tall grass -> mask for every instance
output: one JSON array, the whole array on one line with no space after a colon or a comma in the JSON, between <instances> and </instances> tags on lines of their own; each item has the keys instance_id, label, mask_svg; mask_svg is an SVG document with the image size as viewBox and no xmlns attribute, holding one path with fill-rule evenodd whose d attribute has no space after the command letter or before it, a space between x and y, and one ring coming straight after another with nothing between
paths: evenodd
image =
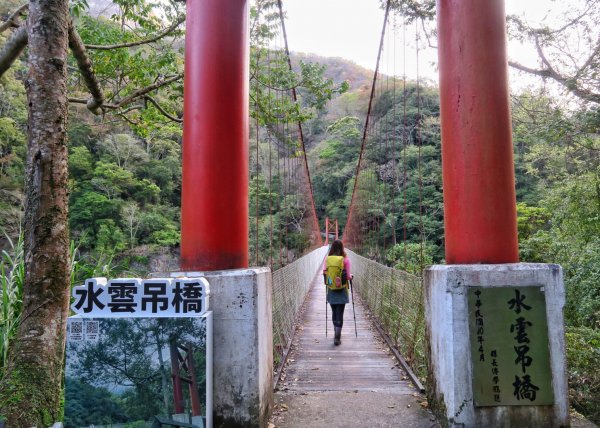
<instances>
[{"instance_id":1,"label":"tall grass","mask_svg":"<svg viewBox=\"0 0 600 428\"><path fill-rule=\"evenodd\" d=\"M9 246L9 250L3 250L0 257L0 379L4 376L9 346L17 331L21 316L22 308L22 295L25 276L23 234L21 233L15 243L6 235ZM101 254L95 257L81 255L75 243L71 240L70 249L70 287L80 284L84 279L97 276L114 276L117 270L112 257Z\"/></svg>"},{"instance_id":2,"label":"tall grass","mask_svg":"<svg viewBox=\"0 0 600 428\"><path fill-rule=\"evenodd\" d=\"M17 241L13 242L7 235L6 238L11 246L9 251L3 250L1 254L0 263L0 311L0 378L2 378L6 367L8 350L10 342L17 330L19 324L22 308L22 293L25 274L24 262L23 235L21 232Z\"/></svg>"}]
</instances>

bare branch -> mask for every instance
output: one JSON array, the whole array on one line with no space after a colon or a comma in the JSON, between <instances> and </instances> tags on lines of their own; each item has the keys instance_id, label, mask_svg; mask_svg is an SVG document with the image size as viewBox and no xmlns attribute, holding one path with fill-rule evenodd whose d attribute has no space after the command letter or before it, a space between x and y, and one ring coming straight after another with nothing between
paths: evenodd
<instances>
[{"instance_id":1,"label":"bare branch","mask_svg":"<svg viewBox=\"0 0 600 428\"><path fill-rule=\"evenodd\" d=\"M68 99L69 103L79 104L83 104L86 105L88 101L87 99L71 98L70 96Z\"/></svg>"},{"instance_id":2,"label":"bare branch","mask_svg":"<svg viewBox=\"0 0 600 428\"><path fill-rule=\"evenodd\" d=\"M140 98L146 98L156 106L163 115L176 122L181 122L183 120L170 115L153 99L147 94L161 87L179 80L183 77L183 73L168 77L158 78L153 84L135 91L128 96L113 104L105 104L105 99L100 85L94 73L91 61L86 52L86 48L72 22L69 26L69 45L76 60L83 79L91 95L90 99L69 98L69 103L85 104L88 109L98 116L103 108L115 110L127 105ZM23 24L7 41L0 52L0 77L6 72L22 52L28 41L27 27ZM172 26L171 30L177 26ZM24 9L23 5L20 9Z\"/></svg>"},{"instance_id":3,"label":"bare branch","mask_svg":"<svg viewBox=\"0 0 600 428\"><path fill-rule=\"evenodd\" d=\"M131 111L140 110L144 108L145 106L142 104L138 105L133 105L123 110L118 112L117 114L121 115L125 115L127 113Z\"/></svg>"},{"instance_id":4,"label":"bare branch","mask_svg":"<svg viewBox=\"0 0 600 428\"><path fill-rule=\"evenodd\" d=\"M536 50L543 63L551 74L557 74L550 64L543 51L537 34L533 36L535 37L534 38L536 49Z\"/></svg>"},{"instance_id":5,"label":"bare branch","mask_svg":"<svg viewBox=\"0 0 600 428\"><path fill-rule=\"evenodd\" d=\"M162 114L166 117L173 121L178 123L182 123L183 119L173 116L166 112L158 103L158 102L154 100L151 96L147 95L144 98L152 103L160 112Z\"/></svg>"},{"instance_id":6,"label":"bare branch","mask_svg":"<svg viewBox=\"0 0 600 428\"><path fill-rule=\"evenodd\" d=\"M424 33L427 40L428 46L431 48L436 49L439 47L438 46L433 44L431 40L430 34L425 26L425 20L421 19L421 23L422 29ZM435 32L434 31L432 35L435 36Z\"/></svg>"},{"instance_id":7,"label":"bare branch","mask_svg":"<svg viewBox=\"0 0 600 428\"><path fill-rule=\"evenodd\" d=\"M99 108L114 110L125 106L140 98L145 97L149 93L153 91L183 78L183 73L181 73L170 77L159 79L153 84L135 91L131 94L116 103L110 104L102 104ZM69 103L83 104L87 104L88 100L76 98L69 98Z\"/></svg>"},{"instance_id":8,"label":"bare branch","mask_svg":"<svg viewBox=\"0 0 600 428\"><path fill-rule=\"evenodd\" d=\"M547 71L549 70L543 70L535 69L525 66L513 61L508 61L509 66L510 66L521 71L532 74L542 77L551 77L549 72Z\"/></svg>"},{"instance_id":9,"label":"bare branch","mask_svg":"<svg viewBox=\"0 0 600 428\"><path fill-rule=\"evenodd\" d=\"M69 46L77 62L80 71L86 86L91 94L91 98L86 103L87 108L93 113L97 115L100 114L100 109L104 102L104 97L102 90L93 70L91 61L88 56L84 45L79 35L72 22L69 24Z\"/></svg>"},{"instance_id":10,"label":"bare branch","mask_svg":"<svg viewBox=\"0 0 600 428\"><path fill-rule=\"evenodd\" d=\"M587 0L583 8L569 9L565 11L559 28L551 28L545 23L552 20L543 19L537 28L532 27L519 17L511 15L506 19L515 26L511 33L516 39L531 41L541 65L529 67L515 62L509 62L510 66L530 74L551 79L563 86L572 94L588 102L600 103L600 93L594 67L600 56L600 40L594 27L598 18L597 7L597 0ZM554 20L554 24L558 24L558 20Z\"/></svg>"},{"instance_id":11,"label":"bare branch","mask_svg":"<svg viewBox=\"0 0 600 428\"><path fill-rule=\"evenodd\" d=\"M0 77L6 72L20 55L27 44L28 40L27 28L26 25L22 25L7 41L0 52Z\"/></svg>"},{"instance_id":12,"label":"bare branch","mask_svg":"<svg viewBox=\"0 0 600 428\"><path fill-rule=\"evenodd\" d=\"M130 119L125 115L127 114L121 113L117 113L118 116L122 117L122 119L123 119L131 125L134 126L138 125L139 123L138 121L134 121Z\"/></svg>"},{"instance_id":13,"label":"bare branch","mask_svg":"<svg viewBox=\"0 0 600 428\"><path fill-rule=\"evenodd\" d=\"M110 50L129 47L137 46L154 42L166 36L172 32L181 24L185 21L185 16L180 16L175 23L174 23L164 31L151 38L127 43L111 45L85 45L85 48L93 50Z\"/></svg>"},{"instance_id":14,"label":"bare branch","mask_svg":"<svg viewBox=\"0 0 600 428\"><path fill-rule=\"evenodd\" d=\"M142 97L151 92L161 87L177 81L183 79L183 72L178 74L167 78L158 79L155 83L144 88L138 89L128 96L124 98L115 104L105 106L105 107L113 109L119 108L132 102L137 99Z\"/></svg>"},{"instance_id":15,"label":"bare branch","mask_svg":"<svg viewBox=\"0 0 600 428\"><path fill-rule=\"evenodd\" d=\"M74 56L76 60L86 86L90 92L91 96L89 100L70 98L69 102L73 103L86 104L87 108L95 114L100 114L101 110L108 109L115 110L129 104L137 99L147 96L147 94L165 85L169 84L182 78L183 74L176 75L168 78L159 78L153 84L135 91L133 93L114 104L106 104L102 90L98 81L93 71L92 64L86 51L86 47L83 43L76 29L72 24L69 27L69 44ZM166 116L174 120L160 108L154 100L151 100L159 109Z\"/></svg>"},{"instance_id":16,"label":"bare branch","mask_svg":"<svg viewBox=\"0 0 600 428\"><path fill-rule=\"evenodd\" d=\"M26 3L21 6L6 19L0 26L0 33L4 32L7 29L13 27L18 27L21 25L17 20L17 19L28 7L28 3Z\"/></svg>"},{"instance_id":17,"label":"bare branch","mask_svg":"<svg viewBox=\"0 0 600 428\"><path fill-rule=\"evenodd\" d=\"M541 69L535 69L527 67L513 61L509 61L509 65L514 68L531 74L546 78L551 78L562 85L575 95L585 100L600 104L600 93L596 93L584 88L580 87L575 79L570 79L562 76L551 68Z\"/></svg>"},{"instance_id":18,"label":"bare branch","mask_svg":"<svg viewBox=\"0 0 600 428\"><path fill-rule=\"evenodd\" d=\"M592 8L590 3L587 8L580 14L566 23L562 27L555 29L551 30L548 28L535 28L531 27L528 23L516 15L508 15L507 20L515 23L517 26L520 32L524 32L532 36L539 35L549 36L550 35L559 34L563 32L570 27L580 22L583 18L587 16Z\"/></svg>"},{"instance_id":19,"label":"bare branch","mask_svg":"<svg viewBox=\"0 0 600 428\"><path fill-rule=\"evenodd\" d=\"M586 61L578 70L576 74L575 78L579 78L588 67L592 64L594 60L600 57L600 38L598 38L595 49L592 52Z\"/></svg>"},{"instance_id":20,"label":"bare branch","mask_svg":"<svg viewBox=\"0 0 600 428\"><path fill-rule=\"evenodd\" d=\"M583 18L588 15L590 11L592 8L592 4L588 4L588 7L579 15L571 20L561 27L557 29L550 31L548 31L548 34L553 34L560 33L564 31L568 28L574 25L579 22ZM542 31L544 30L538 29L533 30L536 31Z\"/></svg>"}]
</instances>

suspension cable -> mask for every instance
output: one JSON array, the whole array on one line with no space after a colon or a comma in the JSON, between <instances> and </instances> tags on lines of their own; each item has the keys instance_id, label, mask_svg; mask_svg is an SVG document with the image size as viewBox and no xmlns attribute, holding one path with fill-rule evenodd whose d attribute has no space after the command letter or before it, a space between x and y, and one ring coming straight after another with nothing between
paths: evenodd
<instances>
[{"instance_id":1,"label":"suspension cable","mask_svg":"<svg viewBox=\"0 0 600 428\"><path fill-rule=\"evenodd\" d=\"M350 234L357 234L352 228L354 206L360 170L362 165L363 157L367 136L374 97L376 89L376 85L379 68L382 49L383 49L384 39L390 6L390 0L387 0L384 18L376 64L373 79L369 101L363 132L361 147L357 164L355 178L351 200L346 223L346 229L344 233L345 236L350 224ZM350 240L357 239L351 235Z\"/></svg>"},{"instance_id":2,"label":"suspension cable","mask_svg":"<svg viewBox=\"0 0 600 428\"><path fill-rule=\"evenodd\" d=\"M299 140L303 156L304 169L308 183L311 205L313 220L313 235L316 235L315 239L319 246L323 244L316 212L312 182L308 165L307 156L303 132L301 121L298 121L298 126ZM278 5L283 37L289 70L292 71L291 57L290 56L284 17L282 2L282 0L278 0ZM297 95L296 88L292 86L292 98L295 104L297 102Z\"/></svg>"}]
</instances>

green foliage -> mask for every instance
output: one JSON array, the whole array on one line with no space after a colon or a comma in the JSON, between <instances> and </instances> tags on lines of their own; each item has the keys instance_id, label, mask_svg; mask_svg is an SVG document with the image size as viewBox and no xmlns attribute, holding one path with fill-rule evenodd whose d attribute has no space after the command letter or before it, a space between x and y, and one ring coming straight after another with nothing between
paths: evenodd
<instances>
[{"instance_id":1,"label":"green foliage","mask_svg":"<svg viewBox=\"0 0 600 428\"><path fill-rule=\"evenodd\" d=\"M390 247L386 254L386 261L388 264L396 269L400 270L419 276L421 276L423 269L427 266L433 264L433 256L436 250L435 246L425 243L422 245L418 243L403 242Z\"/></svg>"},{"instance_id":2,"label":"green foliage","mask_svg":"<svg viewBox=\"0 0 600 428\"><path fill-rule=\"evenodd\" d=\"M600 330L600 237L596 237L594 241L583 244L574 251L572 247L565 248L565 252L560 253L562 266L565 270L565 282L567 290L567 303L565 309L565 315L569 323L576 326L586 326Z\"/></svg>"},{"instance_id":3,"label":"green foliage","mask_svg":"<svg viewBox=\"0 0 600 428\"><path fill-rule=\"evenodd\" d=\"M600 358L600 330L583 327L574 328L567 328L566 334L567 356L567 363L569 379L569 397L573 407L581 413L587 416L596 423L600 423L600 373L598 369L598 361Z\"/></svg>"},{"instance_id":4,"label":"green foliage","mask_svg":"<svg viewBox=\"0 0 600 428\"><path fill-rule=\"evenodd\" d=\"M521 241L520 246L522 258L527 261L553 263L558 263L563 267L565 274L565 283L567 290L567 301L565 312L568 324L577 326L600 327L600 241L600 195L598 191L598 177L590 173L574 177L570 177L548 191L545 198L541 200L542 208L533 208L520 204L519 228Z\"/></svg>"},{"instance_id":5,"label":"green foliage","mask_svg":"<svg viewBox=\"0 0 600 428\"><path fill-rule=\"evenodd\" d=\"M70 14L76 17L80 17L85 11L85 10L89 9L89 5L86 0L70 0L69 3L69 8Z\"/></svg>"},{"instance_id":6,"label":"green foliage","mask_svg":"<svg viewBox=\"0 0 600 428\"><path fill-rule=\"evenodd\" d=\"M19 324L23 307L22 306L23 287L25 276L24 247L23 235L21 232L17 241L13 242L10 238L6 237L10 249L1 251L0 266L0 381L3 377L7 362L7 357L11 343ZM71 264L71 285L77 284L87 278L98 276L115 276L115 266L110 259L103 257L95 260L88 256L83 256L72 241L70 246Z\"/></svg>"},{"instance_id":7,"label":"green foliage","mask_svg":"<svg viewBox=\"0 0 600 428\"><path fill-rule=\"evenodd\" d=\"M114 256L112 253L106 254L82 254L72 241L71 248L71 255L72 261L71 266L72 270L71 277L71 285L80 285L85 279L96 277L116 277L124 270L123 266L117 264L114 260Z\"/></svg>"},{"instance_id":8,"label":"green foliage","mask_svg":"<svg viewBox=\"0 0 600 428\"><path fill-rule=\"evenodd\" d=\"M303 104L314 107L318 110L323 109L328 101L332 99L335 95L345 93L349 88L349 84L346 80L337 85L334 83L333 79L326 79L323 77L326 66L315 63L307 63L300 61L300 71L302 86Z\"/></svg>"},{"instance_id":9,"label":"green foliage","mask_svg":"<svg viewBox=\"0 0 600 428\"><path fill-rule=\"evenodd\" d=\"M123 250L127 247L125 236L123 232L115 223L113 219L105 219L99 222L98 221L99 227L96 237L96 250L104 253L111 252L119 252Z\"/></svg>"},{"instance_id":10,"label":"green foliage","mask_svg":"<svg viewBox=\"0 0 600 428\"><path fill-rule=\"evenodd\" d=\"M385 252L393 242L404 241L418 243L425 239L435 247L432 256L434 261L442 260L443 249L443 217L439 115L439 103L435 89L407 82L406 87L403 82L391 79L375 99L370 120L371 128L367 138L355 195L354 212L360 223L361 248L355 248L361 253L385 263ZM343 230L350 197L352 193L360 148L362 143L362 123L358 118L344 117L334 122L328 127L326 136L315 148L311 157L314 171L315 199L320 217L338 218Z\"/></svg>"},{"instance_id":11,"label":"green foliage","mask_svg":"<svg viewBox=\"0 0 600 428\"><path fill-rule=\"evenodd\" d=\"M70 160L71 183L74 190L71 195L70 222L72 232L78 237L82 250L93 250L103 254L116 254L127 248L131 249L138 244L152 244L160 246L175 246L179 241L178 210L181 172L179 144L169 140L154 140L144 148L140 139L130 134L122 133L89 139L89 129L78 127L73 131L82 134L79 138L88 141L88 146L79 145L72 148ZM162 136L173 135L166 131Z\"/></svg>"},{"instance_id":12,"label":"green foliage","mask_svg":"<svg viewBox=\"0 0 600 428\"><path fill-rule=\"evenodd\" d=\"M353 184L352 178L355 173L361 138L361 124L359 118L346 116L336 120L328 126L324 139L313 151L311 158L314 171L313 178L313 185L315 201L319 218L323 219L327 216L332 219L337 218L342 229L344 225L347 207L346 197L348 190Z\"/></svg>"},{"instance_id":13,"label":"green foliage","mask_svg":"<svg viewBox=\"0 0 600 428\"><path fill-rule=\"evenodd\" d=\"M116 96L117 91L121 99L137 89L152 84L157 75L170 75L178 72L182 65L182 60L174 49L163 49L160 43L155 47L145 45L132 49L94 50L88 51L94 66L95 73L104 80L105 86L109 88L108 97ZM136 5L130 5L120 10L123 14L119 17L114 14L111 21L103 18L96 19L88 15L80 16L77 22L77 28L84 43L98 45L113 45L136 41L153 34L161 27L156 12L151 16L149 10L143 10L143 15L133 14L134 10L150 7L148 3L141 1L136 1ZM132 20L138 25L134 32L120 19ZM128 76L126 81L120 80L118 76Z\"/></svg>"},{"instance_id":14,"label":"green foliage","mask_svg":"<svg viewBox=\"0 0 600 428\"><path fill-rule=\"evenodd\" d=\"M0 79L0 227L13 241L17 240L20 232L21 214L23 198L24 166L25 162L27 113L26 104L25 89L17 77L22 74L24 68L21 62L17 60L13 66ZM0 34L0 43L4 43L4 38Z\"/></svg>"},{"instance_id":15,"label":"green foliage","mask_svg":"<svg viewBox=\"0 0 600 428\"><path fill-rule=\"evenodd\" d=\"M552 214L544 208L538 207L532 207L520 201L517 205L517 211L518 219L517 217L518 235L519 241L525 241L534 235L538 230L542 230L546 228Z\"/></svg>"},{"instance_id":16,"label":"green foliage","mask_svg":"<svg viewBox=\"0 0 600 428\"><path fill-rule=\"evenodd\" d=\"M9 346L19 324L22 308L22 292L25 275L23 245L23 235L20 234L18 240L14 243L7 237L10 247L9 251L3 250L1 254L0 265L0 365L0 379L2 379L6 368Z\"/></svg>"},{"instance_id":17,"label":"green foliage","mask_svg":"<svg viewBox=\"0 0 600 428\"><path fill-rule=\"evenodd\" d=\"M597 109L567 109L546 95L527 92L514 98L513 115L517 196L523 203L518 204L519 247L521 259L528 262L558 263L563 267L566 292L565 314L570 395L572 405L583 414L596 422L600 420L600 404L598 400L600 384L597 367L600 345L600 161L597 155L600 145L596 125L589 126L597 119Z\"/></svg>"},{"instance_id":18,"label":"green foliage","mask_svg":"<svg viewBox=\"0 0 600 428\"><path fill-rule=\"evenodd\" d=\"M201 401L205 399L205 391L203 387L205 380L205 352L202 331L198 331L199 325L192 319L146 318L148 319L123 319L101 320L102 338L96 343L80 344L72 351L77 353L78 358L68 361L67 372L71 377L78 376L72 385L67 383L67 396L75 399L72 403L76 411L87 405L92 410L101 409L99 401L103 402L106 409L106 415L99 414L93 422L126 422L133 423L151 420L154 415L165 415L173 413L173 393L169 360L171 356L169 351L171 343L192 345L194 362ZM84 385L88 385L78 398L73 395ZM182 369L182 376L190 376L186 369ZM113 393L106 391L109 386Z\"/></svg>"},{"instance_id":19,"label":"green foliage","mask_svg":"<svg viewBox=\"0 0 600 428\"><path fill-rule=\"evenodd\" d=\"M372 74L334 59L297 54L291 72L285 54L269 47L279 38L277 1L268 0L251 9L250 98L251 114L261 126L257 160L253 144L250 186L250 260L266 265L271 258L275 269L310 246L306 226L307 205L300 194L283 195L284 175L272 174L267 164L270 147L266 140L274 140L281 153L299 153L298 140L279 134L276 128L304 123L318 218L338 218L342 232L352 192ZM598 107L564 106L547 94L529 91L513 96L513 122L520 250L522 261L556 263L563 265L567 290L566 321L572 327L568 334L571 387L579 409L597 415L597 383L593 385L593 363L597 358L597 333L600 326L600 148ZM140 100L127 112L128 124L110 122L73 108L69 120L70 230L79 247L73 249L73 282L94 276L114 276L148 246L176 246L179 241L179 214L181 183L181 124L166 120L150 101ZM391 86L379 91L370 125L377 130L368 142L357 198L376 202L361 206L365 230L379 228L363 242L376 259L417 274L423 265L443 260L443 222L438 93L432 88L392 79ZM7 341L16 327L20 310L19 271L23 265L17 239L22 208L27 116L27 105L23 83L25 66L19 61L0 78L0 226L8 232L2 263L2 293L1 356L5 354ZM114 103L165 76L173 76L184 70L180 30L152 45L88 52L109 103ZM149 3L142 0L117 0L118 10L110 19L90 17L86 0L72 0L70 10L84 43L102 45L136 41L155 34L182 14L183 4L175 2ZM180 81L150 93L168 113L181 117L183 107ZM409 10L410 19L432 17L433 1L392 1L392 7ZM152 395L151 388L121 398L123 406ZM85 91L75 73L69 80L70 91L82 97ZM99 390L85 392L101 401L114 398ZM296 105L287 94L295 87L300 102ZM423 258L420 242L425 241Z\"/></svg>"},{"instance_id":20,"label":"green foliage","mask_svg":"<svg viewBox=\"0 0 600 428\"><path fill-rule=\"evenodd\" d=\"M569 176L549 192L548 196L545 200L549 210L553 213L553 221L564 238L585 243L596 238L600 237L600 166L596 170L574 176Z\"/></svg>"},{"instance_id":21,"label":"green foliage","mask_svg":"<svg viewBox=\"0 0 600 428\"><path fill-rule=\"evenodd\" d=\"M65 403L66 401L65 413L69 416L64 419L65 428L87 426L91 424L105 424L107 425L115 423L125 422L129 421L123 409L123 400L119 397L113 394L105 388L92 386L76 379L67 377L65 381L66 385L65 392Z\"/></svg>"}]
</instances>

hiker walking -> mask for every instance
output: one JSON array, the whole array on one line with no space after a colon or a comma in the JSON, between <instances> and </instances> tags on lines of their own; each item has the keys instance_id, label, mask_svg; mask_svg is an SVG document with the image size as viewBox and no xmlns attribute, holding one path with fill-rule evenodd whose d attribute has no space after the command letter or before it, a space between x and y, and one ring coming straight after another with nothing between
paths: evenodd
<instances>
[{"instance_id":1,"label":"hiker walking","mask_svg":"<svg viewBox=\"0 0 600 428\"><path fill-rule=\"evenodd\" d=\"M343 324L343 316L345 304L349 303L348 284L348 279L351 279L350 266L350 261L345 252L343 244L341 240L335 240L331 245L323 270L324 280L327 287L327 302L330 304L332 312L332 319L335 333L334 338L334 345L341 345L341 332Z\"/></svg>"}]
</instances>

